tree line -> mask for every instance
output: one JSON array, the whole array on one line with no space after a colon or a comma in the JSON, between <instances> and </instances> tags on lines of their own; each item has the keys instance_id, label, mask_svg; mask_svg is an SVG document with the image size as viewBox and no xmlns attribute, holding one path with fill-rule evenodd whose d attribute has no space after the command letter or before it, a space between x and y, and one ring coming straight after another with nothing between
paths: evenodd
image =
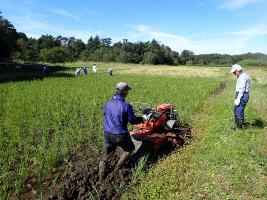
<instances>
[{"instance_id":1,"label":"tree line","mask_svg":"<svg viewBox=\"0 0 267 200\"><path fill-rule=\"evenodd\" d=\"M17 32L14 26L6 19L0 15L0 60L10 60L19 62L34 63L39 62L56 63L71 62L79 60L88 61L99 61L110 62L133 63L152 64L183 65L201 65L218 64L220 65L236 63L241 60L248 59L267 59L267 55L259 53L250 53L239 55L217 54L205 54L195 55L193 51L188 50L184 50L179 53L167 46L154 39L152 41L142 42L131 42L126 39L112 44L112 38L101 38L98 36L90 36L86 44L82 40L74 37L67 37L59 36L55 37L51 35L42 35L39 39L32 38L28 38L25 33Z\"/></svg>"}]
</instances>

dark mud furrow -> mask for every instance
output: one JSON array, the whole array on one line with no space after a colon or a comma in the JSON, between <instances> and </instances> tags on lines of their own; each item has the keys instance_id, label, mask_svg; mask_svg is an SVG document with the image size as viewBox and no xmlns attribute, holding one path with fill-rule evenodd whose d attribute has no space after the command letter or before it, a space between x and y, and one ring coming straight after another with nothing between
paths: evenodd
<instances>
[{"instance_id":1,"label":"dark mud furrow","mask_svg":"<svg viewBox=\"0 0 267 200\"><path fill-rule=\"evenodd\" d=\"M86 164L78 168L70 178L69 180L65 180L63 186L56 191L52 191L50 195L49 194L49 199L119 199L120 195L120 188L130 182L130 178L132 170L130 166L126 166L120 170L117 174L113 174L113 167L114 169L116 158L114 162L108 170L106 179L100 182L98 176L98 161L94 163Z\"/></svg>"},{"instance_id":2,"label":"dark mud furrow","mask_svg":"<svg viewBox=\"0 0 267 200\"><path fill-rule=\"evenodd\" d=\"M62 183L60 188L51 191L49 195L49 199L97 199L102 200L111 199L115 200L119 199L124 188L130 183L132 174L134 170L136 163L136 158L129 160L118 173L114 174L113 171L118 159L118 156L121 152L119 148L116 152L116 155L114 155L113 162L109 164L109 168L107 170L107 175L105 179L101 182L99 181L98 172L98 166L99 160L97 154L94 161L92 160L88 163L79 166L70 178ZM159 157L169 154L174 149L171 145L162 151L158 152L153 151L149 153L147 165L151 165L157 161Z\"/></svg>"}]
</instances>

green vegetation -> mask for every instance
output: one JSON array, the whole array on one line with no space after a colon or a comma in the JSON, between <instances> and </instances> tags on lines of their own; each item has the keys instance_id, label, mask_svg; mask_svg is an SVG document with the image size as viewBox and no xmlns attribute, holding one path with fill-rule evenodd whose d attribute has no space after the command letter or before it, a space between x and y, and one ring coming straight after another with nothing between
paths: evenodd
<instances>
[{"instance_id":1,"label":"green vegetation","mask_svg":"<svg viewBox=\"0 0 267 200\"><path fill-rule=\"evenodd\" d=\"M68 161L70 155L78 151L82 144L86 143L90 146L92 142L97 149L101 144L101 140L103 119L102 108L106 100L110 98L118 81L128 81L134 88L128 98L129 101L139 101L148 103L153 106L155 106L163 102L170 102L176 105L182 120L186 121L190 121L191 114L197 111L198 107L205 98L218 89L220 82L219 80L207 78L191 78L159 76L153 76L119 75L112 77L90 74L87 76L82 76L78 78L45 78L41 81L28 81L4 83L0 84L0 99L1 103L0 110L0 155L1 161L0 168L1 172L0 183L0 190L1 198L9 197L12 193L19 195L22 187L24 187L29 177L36 177L39 185L48 177L53 175L53 168L58 165Z\"/></svg>"},{"instance_id":2,"label":"green vegetation","mask_svg":"<svg viewBox=\"0 0 267 200\"><path fill-rule=\"evenodd\" d=\"M191 144L167 157L163 159L148 172L146 177L141 180L138 186L133 187L124 195L122 199L223 199L267 199L267 184L266 180L267 170L267 131L266 133L267 105L266 101L267 95L266 81L264 84L254 81L251 99L246 110L246 118L250 125L247 130L234 132L231 128L233 121L232 113L233 101L234 82L231 78L227 80L226 89L217 95L213 95L204 101L202 105L196 113L191 116L194 138ZM266 70L264 70L265 80L267 75ZM250 74L254 76L252 69Z\"/></svg>"},{"instance_id":3,"label":"green vegetation","mask_svg":"<svg viewBox=\"0 0 267 200\"><path fill-rule=\"evenodd\" d=\"M140 158L138 162L136 167L135 168L133 172L133 174L131 178L131 183L134 184L135 184L142 179L145 175L145 171L147 159L148 157L146 156L144 156Z\"/></svg>"},{"instance_id":4,"label":"green vegetation","mask_svg":"<svg viewBox=\"0 0 267 200\"><path fill-rule=\"evenodd\" d=\"M148 103L152 106L165 102L173 103L177 107L180 118L192 125L194 137L192 143L164 158L147 171L145 164L145 158L141 159L133 174L132 184L124 190L123 199L265 199L267 195L266 177L267 173L267 149L266 145L267 95L267 68L245 68L253 82L251 97L246 110L246 118L250 125L247 130L234 132L231 128L233 121L232 113L235 78L232 74L228 75L228 68L182 66L178 67L164 66L155 67L148 65L143 66L111 63L98 63L100 74L83 76L74 79L72 66L92 66L89 62L65 63L66 70L61 78L56 76L57 72L49 77L44 77L40 80L0 83L0 172L0 199L18 197L30 178L36 178L38 187L42 187L45 180L55 184L59 175L54 176L54 169L60 165L67 165L71 155L77 154L85 143L100 151L103 119L102 109L106 100L110 98L118 81L127 81L134 87L127 100L134 102L138 101ZM111 77L106 76L106 70L110 67L114 68L115 76ZM224 81L227 85L218 94L218 89ZM1 74L0 80L5 80L8 72ZM93 154L88 150L87 153L89 157ZM25 72L29 78L31 72ZM38 194L42 195L40 189Z\"/></svg>"},{"instance_id":5,"label":"green vegetation","mask_svg":"<svg viewBox=\"0 0 267 200\"><path fill-rule=\"evenodd\" d=\"M240 60L240 64L243 66L267 66L267 60L265 59L245 59L241 61Z\"/></svg>"}]
</instances>

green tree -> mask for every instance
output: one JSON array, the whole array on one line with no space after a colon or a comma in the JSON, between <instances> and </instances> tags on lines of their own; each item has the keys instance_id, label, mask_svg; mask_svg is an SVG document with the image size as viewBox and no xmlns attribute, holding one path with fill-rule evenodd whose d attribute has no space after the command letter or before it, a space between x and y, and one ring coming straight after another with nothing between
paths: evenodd
<instances>
[{"instance_id":1,"label":"green tree","mask_svg":"<svg viewBox=\"0 0 267 200\"><path fill-rule=\"evenodd\" d=\"M40 52L40 57L42 61L47 62L54 63L58 63L65 62L66 60L67 52L66 54L65 50L60 47L53 47L55 48L47 49L42 49Z\"/></svg>"},{"instance_id":2,"label":"green tree","mask_svg":"<svg viewBox=\"0 0 267 200\"><path fill-rule=\"evenodd\" d=\"M66 49L67 49L68 59L70 61L74 61L78 60L82 51L85 50L85 46L84 42L80 39L75 39L74 37L70 37L68 41Z\"/></svg>"},{"instance_id":3,"label":"green tree","mask_svg":"<svg viewBox=\"0 0 267 200\"><path fill-rule=\"evenodd\" d=\"M11 57L12 53L13 50L16 44L17 34L16 30L12 24L6 19L0 15L0 60L8 59ZM1 11L0 13L1 15Z\"/></svg>"},{"instance_id":4,"label":"green tree","mask_svg":"<svg viewBox=\"0 0 267 200\"><path fill-rule=\"evenodd\" d=\"M158 58L157 58L158 56L154 53L150 51L146 52L144 54L143 62L147 64L158 64Z\"/></svg>"},{"instance_id":5,"label":"green tree","mask_svg":"<svg viewBox=\"0 0 267 200\"><path fill-rule=\"evenodd\" d=\"M100 45L103 47L110 48L112 43L112 39L110 38L102 38L104 39L100 39Z\"/></svg>"},{"instance_id":6,"label":"green tree","mask_svg":"<svg viewBox=\"0 0 267 200\"><path fill-rule=\"evenodd\" d=\"M38 60L39 62L39 54L38 45L36 39L30 38L31 39L19 38L16 42L16 52L14 52L13 58L18 61L21 62L25 61L23 62L36 63Z\"/></svg>"},{"instance_id":7,"label":"green tree","mask_svg":"<svg viewBox=\"0 0 267 200\"><path fill-rule=\"evenodd\" d=\"M175 51L172 51L171 53L171 57L173 64L177 65L180 64L180 60L179 53Z\"/></svg>"},{"instance_id":8,"label":"green tree","mask_svg":"<svg viewBox=\"0 0 267 200\"><path fill-rule=\"evenodd\" d=\"M86 45L86 49L87 49L89 53L91 53L95 51L99 48L100 48L101 44L99 36L98 35L93 38L92 36L91 36L88 41Z\"/></svg>"},{"instance_id":9,"label":"green tree","mask_svg":"<svg viewBox=\"0 0 267 200\"><path fill-rule=\"evenodd\" d=\"M59 43L62 48L67 48L68 44L68 38L66 37L64 37L60 35L58 36L57 36L55 40L58 41L55 43Z\"/></svg>"},{"instance_id":10,"label":"green tree","mask_svg":"<svg viewBox=\"0 0 267 200\"><path fill-rule=\"evenodd\" d=\"M50 49L54 47L58 47L62 44L59 43L62 43L51 35L43 35L37 40L38 42L39 49Z\"/></svg>"},{"instance_id":11,"label":"green tree","mask_svg":"<svg viewBox=\"0 0 267 200\"><path fill-rule=\"evenodd\" d=\"M180 63L184 65L187 64L193 64L194 62L194 57L195 57L193 52L189 50L183 50L180 55Z\"/></svg>"},{"instance_id":12,"label":"green tree","mask_svg":"<svg viewBox=\"0 0 267 200\"><path fill-rule=\"evenodd\" d=\"M147 50L144 54L143 62L149 64L164 64L164 53L159 43L159 42L154 39L152 41L148 43Z\"/></svg>"}]
</instances>

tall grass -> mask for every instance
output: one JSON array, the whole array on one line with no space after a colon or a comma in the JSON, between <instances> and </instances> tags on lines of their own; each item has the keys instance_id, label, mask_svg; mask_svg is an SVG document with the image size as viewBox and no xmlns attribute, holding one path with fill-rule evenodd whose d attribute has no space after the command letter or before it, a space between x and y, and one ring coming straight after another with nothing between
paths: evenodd
<instances>
[{"instance_id":1,"label":"tall grass","mask_svg":"<svg viewBox=\"0 0 267 200\"><path fill-rule=\"evenodd\" d=\"M251 127L246 130L234 132L231 128L233 121L233 116L232 118L234 82L227 80L227 89L222 93L211 97L206 100L197 113L192 116L194 139L192 144L163 160L150 171L145 178L140 181L138 186L124 194L122 199L225 199L267 199L267 184L266 180L267 168L267 149L266 144L267 140L267 136L266 128L258 127ZM267 120L267 104L265 100L267 98L266 85L254 85L246 112L246 120L251 123L256 119Z\"/></svg>"},{"instance_id":2,"label":"tall grass","mask_svg":"<svg viewBox=\"0 0 267 200\"><path fill-rule=\"evenodd\" d=\"M134 169L133 174L131 178L131 184L135 184L145 176L146 165L147 159L149 157L145 156L142 156L138 161L137 165Z\"/></svg>"},{"instance_id":3,"label":"tall grass","mask_svg":"<svg viewBox=\"0 0 267 200\"><path fill-rule=\"evenodd\" d=\"M29 81L13 83L6 83L0 84L0 98L1 103L0 110L0 147L0 168L1 172L0 183L0 198L8 198L13 193L19 196L21 188L25 187L29 178L35 177L39 185L52 173L52 169L56 166L57 161L62 160L67 162L70 154L79 149L82 143L94 144L97 148L101 145L101 141L103 117L102 110L105 101L109 99L113 93L116 83L120 81L127 81L132 85L133 89L129 95L127 101L139 101L146 102L153 106L155 106L163 102L169 102L175 104L182 119L188 121L191 113L195 112L200 104L208 95L216 90L219 85L219 81L214 79L196 78L183 78L151 76L120 75L112 77L102 75L90 76L82 76L78 78L46 78L41 81Z\"/></svg>"}]
</instances>

